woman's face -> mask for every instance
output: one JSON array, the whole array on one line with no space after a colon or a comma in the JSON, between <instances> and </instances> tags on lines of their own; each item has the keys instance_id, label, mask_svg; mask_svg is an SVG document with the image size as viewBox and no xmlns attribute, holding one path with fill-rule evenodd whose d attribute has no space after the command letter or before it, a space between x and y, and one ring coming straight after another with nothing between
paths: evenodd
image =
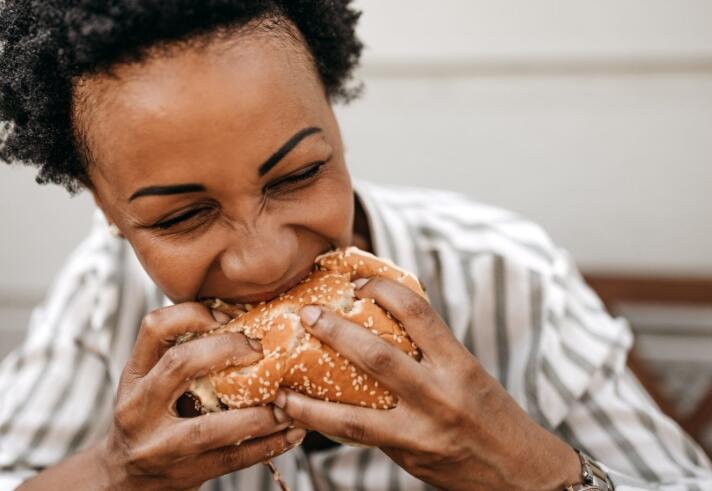
<instances>
[{"instance_id":1,"label":"woman's face","mask_svg":"<svg viewBox=\"0 0 712 491\"><path fill-rule=\"evenodd\" d=\"M156 284L175 302L217 297L238 303L250 303L271 298L306 276L315 256L331 248L351 245L354 213L354 199L337 123L313 66L297 42L263 34L247 34L233 43L199 47L185 47L117 68L113 76L95 76L82 82L76 89L75 108L93 163L89 174L95 198L109 220L117 225Z\"/></svg>"}]
</instances>

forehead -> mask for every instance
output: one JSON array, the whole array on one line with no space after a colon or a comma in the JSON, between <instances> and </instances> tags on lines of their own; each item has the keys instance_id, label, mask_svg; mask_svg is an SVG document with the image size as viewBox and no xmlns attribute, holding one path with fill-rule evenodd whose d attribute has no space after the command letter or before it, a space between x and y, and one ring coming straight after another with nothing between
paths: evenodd
<instances>
[{"instance_id":1,"label":"forehead","mask_svg":"<svg viewBox=\"0 0 712 491\"><path fill-rule=\"evenodd\" d=\"M252 161L272 152L275 144L291 136L296 129L319 122L328 106L325 93L306 50L292 39L280 39L278 35L244 34L237 40L197 46L185 46L151 56L146 61L116 67L110 75L97 76L83 81L78 87L76 101L80 132L90 151L92 166L89 170L93 180L97 173L113 183L116 192L121 194L148 175L157 180L180 181L182 171L192 172L197 162L228 161L234 164Z\"/></svg>"}]
</instances>

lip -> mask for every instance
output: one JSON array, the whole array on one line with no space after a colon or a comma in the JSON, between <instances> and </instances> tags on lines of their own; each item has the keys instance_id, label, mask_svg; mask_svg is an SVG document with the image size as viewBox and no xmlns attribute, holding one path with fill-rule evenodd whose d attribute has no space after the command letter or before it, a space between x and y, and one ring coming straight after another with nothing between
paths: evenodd
<instances>
[{"instance_id":1,"label":"lip","mask_svg":"<svg viewBox=\"0 0 712 491\"><path fill-rule=\"evenodd\" d=\"M275 290L265 292L255 293L247 295L224 299L226 302L234 304L255 304L264 301L268 301L278 297L281 293L285 292L298 284L312 272L314 265L310 264L305 268L303 269L296 275Z\"/></svg>"}]
</instances>

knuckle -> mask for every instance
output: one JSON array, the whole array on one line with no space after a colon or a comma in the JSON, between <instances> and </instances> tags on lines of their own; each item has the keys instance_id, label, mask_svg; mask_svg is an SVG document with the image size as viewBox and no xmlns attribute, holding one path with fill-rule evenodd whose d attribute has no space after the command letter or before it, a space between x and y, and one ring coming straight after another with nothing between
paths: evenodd
<instances>
[{"instance_id":1,"label":"knuckle","mask_svg":"<svg viewBox=\"0 0 712 491\"><path fill-rule=\"evenodd\" d=\"M133 407L132 403L126 400L121 400L116 403L113 417L114 425L123 432L128 432L133 429L135 422L135 416L136 412Z\"/></svg>"},{"instance_id":2,"label":"knuckle","mask_svg":"<svg viewBox=\"0 0 712 491\"><path fill-rule=\"evenodd\" d=\"M161 371L162 372L169 375L176 375L180 373L184 370L186 363L186 357L184 354L187 344L185 345L180 345L169 348L163 355L160 362L162 366Z\"/></svg>"},{"instance_id":3,"label":"knuckle","mask_svg":"<svg viewBox=\"0 0 712 491\"><path fill-rule=\"evenodd\" d=\"M446 428L460 428L464 423L466 419L465 417L459 409L459 408L450 407L442 410L441 415L441 420Z\"/></svg>"},{"instance_id":4,"label":"knuckle","mask_svg":"<svg viewBox=\"0 0 712 491\"><path fill-rule=\"evenodd\" d=\"M421 297L413 294L403 301L403 310L408 317L415 318L421 318L431 316L431 306Z\"/></svg>"},{"instance_id":5,"label":"knuckle","mask_svg":"<svg viewBox=\"0 0 712 491\"><path fill-rule=\"evenodd\" d=\"M363 360L367 368L374 372L381 373L387 372L392 365L393 361L389 348L381 340L375 340L364 347Z\"/></svg>"},{"instance_id":6,"label":"knuckle","mask_svg":"<svg viewBox=\"0 0 712 491\"><path fill-rule=\"evenodd\" d=\"M123 370L120 378L119 383L118 390L119 394L131 389L143 375L142 371L135 365L134 360L129 360Z\"/></svg>"},{"instance_id":7,"label":"knuckle","mask_svg":"<svg viewBox=\"0 0 712 491\"><path fill-rule=\"evenodd\" d=\"M462 380L461 384L465 387L476 387L489 386L487 378L482 376L486 374L478 364L465 364L460 374Z\"/></svg>"},{"instance_id":8,"label":"knuckle","mask_svg":"<svg viewBox=\"0 0 712 491\"><path fill-rule=\"evenodd\" d=\"M159 337L158 334L160 332L161 328L165 322L166 314L166 308L159 308L149 313L142 319L140 329L142 332L150 337Z\"/></svg>"},{"instance_id":9,"label":"knuckle","mask_svg":"<svg viewBox=\"0 0 712 491\"><path fill-rule=\"evenodd\" d=\"M252 462L248 462L248 450L246 446L242 445L231 445L223 449L220 454L220 463L223 468L227 469L231 469L244 467Z\"/></svg>"},{"instance_id":10,"label":"knuckle","mask_svg":"<svg viewBox=\"0 0 712 491\"><path fill-rule=\"evenodd\" d=\"M337 320L336 318L337 314L327 311L323 311L319 317L315 325L323 334L328 334L332 333L336 324Z\"/></svg>"},{"instance_id":11,"label":"knuckle","mask_svg":"<svg viewBox=\"0 0 712 491\"><path fill-rule=\"evenodd\" d=\"M189 440L199 446L200 446L212 440L214 436L213 428L205 420L205 418L198 417L191 420L191 422L187 436Z\"/></svg>"},{"instance_id":12,"label":"knuckle","mask_svg":"<svg viewBox=\"0 0 712 491\"><path fill-rule=\"evenodd\" d=\"M118 428L123 431L130 427L130 422L128 418L131 413L122 408L116 407L113 417L114 425Z\"/></svg>"},{"instance_id":13,"label":"knuckle","mask_svg":"<svg viewBox=\"0 0 712 491\"><path fill-rule=\"evenodd\" d=\"M284 432L272 438L266 439L259 444L259 461L263 462L276 456L282 453L289 448Z\"/></svg>"},{"instance_id":14,"label":"knuckle","mask_svg":"<svg viewBox=\"0 0 712 491\"><path fill-rule=\"evenodd\" d=\"M344 420L344 433L347 439L356 442L360 442L365 440L366 434L366 430L363 422L359 420L354 413L350 413Z\"/></svg>"},{"instance_id":15,"label":"knuckle","mask_svg":"<svg viewBox=\"0 0 712 491\"><path fill-rule=\"evenodd\" d=\"M244 418L241 426L246 429L249 433L262 431L274 425L274 419L272 411L265 407L261 407L257 408L250 408L238 411L244 411L243 414Z\"/></svg>"},{"instance_id":16,"label":"knuckle","mask_svg":"<svg viewBox=\"0 0 712 491\"><path fill-rule=\"evenodd\" d=\"M286 409L290 418L293 420L308 423L312 422L315 418L313 416L313 411L307 406L300 401L294 398L290 398Z\"/></svg>"},{"instance_id":17,"label":"knuckle","mask_svg":"<svg viewBox=\"0 0 712 491\"><path fill-rule=\"evenodd\" d=\"M243 333L228 333L212 336L219 340L223 336L225 336L225 343L220 343L229 346L228 352L232 355L233 361L237 363L241 360L249 360L255 357L261 358L262 354L254 348L250 346L248 339Z\"/></svg>"}]
</instances>

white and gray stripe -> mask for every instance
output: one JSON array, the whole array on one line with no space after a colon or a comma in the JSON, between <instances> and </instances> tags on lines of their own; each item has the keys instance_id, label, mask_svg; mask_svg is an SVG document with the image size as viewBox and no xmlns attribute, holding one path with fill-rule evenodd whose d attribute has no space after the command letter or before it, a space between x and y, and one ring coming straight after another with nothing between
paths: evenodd
<instances>
[{"instance_id":1,"label":"white and gray stripe","mask_svg":"<svg viewBox=\"0 0 712 491\"><path fill-rule=\"evenodd\" d=\"M596 297L586 286L567 255L555 247L540 228L508 212L476 203L461 194L423 189L379 186L356 180L355 188L366 210L376 253L418 274L434 306L456 335L537 422L600 461L610 472L619 491L650 490L712 490L712 472L709 460L675 423L663 415L624 366L632 339L625 322L609 317ZM67 263L44 304L33 313L27 341L0 364L0 491L12 489L22 480L97 440L109 425L117 380L129 355L142 317L167 301L144 272L129 247L108 233L105 222L98 215L92 232ZM341 447L307 455L298 449L276 459L281 472L295 491L422 491L434 489L409 475L377 449ZM265 466L256 466L206 483L202 490L278 490Z\"/></svg>"}]
</instances>

